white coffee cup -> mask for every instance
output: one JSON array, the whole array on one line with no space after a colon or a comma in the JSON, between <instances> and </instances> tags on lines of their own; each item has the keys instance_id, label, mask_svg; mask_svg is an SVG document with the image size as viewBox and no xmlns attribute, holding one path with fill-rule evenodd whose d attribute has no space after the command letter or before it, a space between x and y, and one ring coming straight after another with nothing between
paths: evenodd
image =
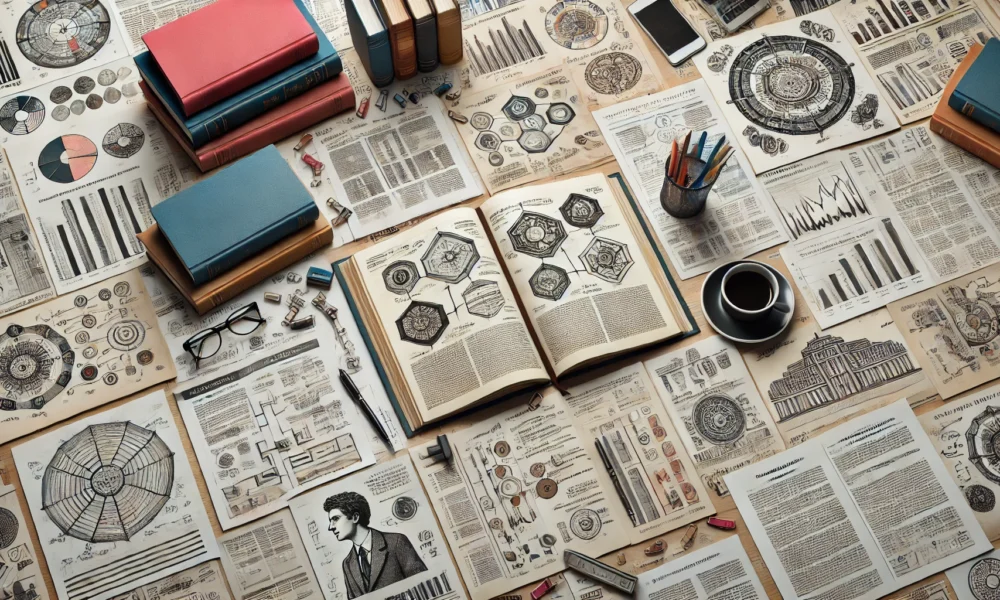
<instances>
[{"instance_id":1,"label":"white coffee cup","mask_svg":"<svg viewBox=\"0 0 1000 600\"><path fill-rule=\"evenodd\" d=\"M778 300L781 289L778 277L768 268L761 263L751 262L742 262L729 269L723 277L721 284L721 298L723 307L730 316L739 321L755 321L767 317L773 309L783 313L790 312L791 307L787 304ZM751 310L740 307L729 298L726 293L727 283L733 276L742 272L752 272L759 275L770 284L770 299L764 307Z\"/></svg>"}]
</instances>

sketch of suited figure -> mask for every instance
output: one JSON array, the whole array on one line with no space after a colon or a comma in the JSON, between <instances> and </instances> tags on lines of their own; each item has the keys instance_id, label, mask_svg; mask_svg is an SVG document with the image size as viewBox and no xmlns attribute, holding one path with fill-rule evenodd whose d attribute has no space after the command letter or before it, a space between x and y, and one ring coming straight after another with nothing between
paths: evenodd
<instances>
[{"instance_id":1,"label":"sketch of suited figure","mask_svg":"<svg viewBox=\"0 0 1000 600\"><path fill-rule=\"evenodd\" d=\"M353 546L350 553L343 561L343 570L349 599L354 599L408 578L428 569L407 537L403 534L380 531L369 526L371 514L368 502L364 496L354 492L342 492L327 498L323 507L329 518L329 529L339 541L350 541Z\"/></svg>"}]
</instances>

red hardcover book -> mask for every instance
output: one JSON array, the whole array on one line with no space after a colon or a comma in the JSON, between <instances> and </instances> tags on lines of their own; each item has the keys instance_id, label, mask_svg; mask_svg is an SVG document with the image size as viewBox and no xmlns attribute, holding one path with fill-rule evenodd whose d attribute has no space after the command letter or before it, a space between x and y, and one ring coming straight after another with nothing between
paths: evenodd
<instances>
[{"instance_id":1,"label":"red hardcover book","mask_svg":"<svg viewBox=\"0 0 1000 600\"><path fill-rule=\"evenodd\" d=\"M153 94L144 81L138 82L149 106L160 123L192 159L203 173L254 152L339 113L355 109L355 94L347 76L342 73L336 77L273 109L201 147L194 150L177 124L166 111L157 97Z\"/></svg>"},{"instance_id":2,"label":"red hardcover book","mask_svg":"<svg viewBox=\"0 0 1000 600\"><path fill-rule=\"evenodd\" d=\"M293 0L221 0L147 33L141 37L179 99L186 116L190 116L316 53L320 45L315 33Z\"/></svg>"}]
</instances>

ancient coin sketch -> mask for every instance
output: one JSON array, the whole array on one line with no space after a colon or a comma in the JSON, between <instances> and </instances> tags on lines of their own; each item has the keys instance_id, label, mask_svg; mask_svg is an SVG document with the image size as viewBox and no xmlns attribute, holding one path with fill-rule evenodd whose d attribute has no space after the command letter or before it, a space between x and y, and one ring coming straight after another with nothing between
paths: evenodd
<instances>
[{"instance_id":1,"label":"ancient coin sketch","mask_svg":"<svg viewBox=\"0 0 1000 600\"><path fill-rule=\"evenodd\" d=\"M781 138L765 133L760 133L756 127L748 125L744 129L743 134L747 139L749 144L753 147L759 148L766 153L771 156L786 152L789 147L786 141Z\"/></svg>"},{"instance_id":2,"label":"ancient coin sketch","mask_svg":"<svg viewBox=\"0 0 1000 600\"><path fill-rule=\"evenodd\" d=\"M966 486L963 491L970 508L976 512L985 513L991 512L996 507L996 498L995 494L992 490L985 486L977 484Z\"/></svg>"},{"instance_id":3,"label":"ancient coin sketch","mask_svg":"<svg viewBox=\"0 0 1000 600\"><path fill-rule=\"evenodd\" d=\"M584 74L585 81L590 88L598 93L608 95L621 94L633 88L641 78L643 71L641 62L629 54L622 52L612 51L595 57L587 64Z\"/></svg>"},{"instance_id":4,"label":"ancient coin sketch","mask_svg":"<svg viewBox=\"0 0 1000 600\"><path fill-rule=\"evenodd\" d=\"M734 58L729 78L729 92L733 103L747 119L761 128L790 135L822 134L846 115L854 99L855 83L852 67L838 53L828 46L812 39L787 35L766 36L748 45Z\"/></svg>"},{"instance_id":5,"label":"ancient coin sketch","mask_svg":"<svg viewBox=\"0 0 1000 600\"><path fill-rule=\"evenodd\" d=\"M626 245L610 239L595 236L579 257L583 262L588 273L611 283L621 283L634 263Z\"/></svg>"},{"instance_id":6,"label":"ancient coin sketch","mask_svg":"<svg viewBox=\"0 0 1000 600\"><path fill-rule=\"evenodd\" d=\"M383 270L382 276L387 290L392 293L399 295L407 295L413 290L420 278L416 265L412 261L404 260L400 260L392 263Z\"/></svg>"},{"instance_id":7,"label":"ancient coin sketch","mask_svg":"<svg viewBox=\"0 0 1000 600\"><path fill-rule=\"evenodd\" d=\"M505 304L504 296L497 282L486 280L473 281L461 294L469 314L486 318L491 318L497 315Z\"/></svg>"},{"instance_id":8,"label":"ancient coin sketch","mask_svg":"<svg viewBox=\"0 0 1000 600\"><path fill-rule=\"evenodd\" d=\"M42 508L55 525L64 533L75 538L93 543L128 541L145 528L157 515L170 498L174 479L174 453L155 432L126 421L91 425L62 444L46 467L41 484Z\"/></svg>"},{"instance_id":9,"label":"ancient coin sketch","mask_svg":"<svg viewBox=\"0 0 1000 600\"><path fill-rule=\"evenodd\" d=\"M102 86L109 86L115 83L117 79L117 75L115 71L110 69L103 69L98 73L97 82Z\"/></svg>"},{"instance_id":10,"label":"ancient coin sketch","mask_svg":"<svg viewBox=\"0 0 1000 600\"><path fill-rule=\"evenodd\" d=\"M63 104L71 98L73 93L69 87L61 85L52 89L49 97L51 102L58 104Z\"/></svg>"},{"instance_id":11,"label":"ancient coin sketch","mask_svg":"<svg viewBox=\"0 0 1000 600\"><path fill-rule=\"evenodd\" d=\"M967 446L968 458L982 475L991 481L1000 484L1000 452L998 452L998 442L1000 442L1000 410L987 405L980 414L973 418L965 434Z\"/></svg>"},{"instance_id":12,"label":"ancient coin sketch","mask_svg":"<svg viewBox=\"0 0 1000 600\"><path fill-rule=\"evenodd\" d=\"M547 12L545 18L545 28L551 39L558 44L566 48L574 50L582 50L593 47L602 41L608 32L609 21L607 15L603 9L589 0L562 0L554 4Z\"/></svg>"},{"instance_id":13,"label":"ancient coin sketch","mask_svg":"<svg viewBox=\"0 0 1000 600\"><path fill-rule=\"evenodd\" d=\"M602 526L602 522L599 514L594 510L587 508L582 508L575 511L570 518L570 530L576 537L582 540L590 540L595 538L600 532Z\"/></svg>"},{"instance_id":14,"label":"ancient coin sketch","mask_svg":"<svg viewBox=\"0 0 1000 600\"><path fill-rule=\"evenodd\" d=\"M544 299L555 301L559 300L568 288L570 281L567 272L563 269L555 265L542 263L529 279L529 286L534 296Z\"/></svg>"},{"instance_id":15,"label":"ancient coin sketch","mask_svg":"<svg viewBox=\"0 0 1000 600\"><path fill-rule=\"evenodd\" d=\"M590 228L594 226L604 214L598 201L594 198L581 194L575 193L571 193L565 202L560 206L559 210L566 222L575 227L582 228Z\"/></svg>"},{"instance_id":16,"label":"ancient coin sketch","mask_svg":"<svg viewBox=\"0 0 1000 600\"><path fill-rule=\"evenodd\" d=\"M420 345L431 346L436 343L449 325L449 320L443 306L429 302L413 301L396 321L397 329L402 340Z\"/></svg>"},{"instance_id":17,"label":"ancient coin sketch","mask_svg":"<svg viewBox=\"0 0 1000 600\"><path fill-rule=\"evenodd\" d=\"M108 40L111 32L111 19L108 11L99 0L40 0L23 14L16 28L16 44L24 56L33 63L41 67L54 68L64 68L77 65L97 54Z\"/></svg>"},{"instance_id":18,"label":"ancient coin sketch","mask_svg":"<svg viewBox=\"0 0 1000 600\"><path fill-rule=\"evenodd\" d=\"M42 324L23 327L16 324L10 324L0 339L0 410L36 410L41 408L64 390L71 380L75 354L70 344L58 331L47 325Z\"/></svg>"},{"instance_id":19,"label":"ancient coin sketch","mask_svg":"<svg viewBox=\"0 0 1000 600\"><path fill-rule=\"evenodd\" d=\"M85 103L88 109L94 110L99 109L103 104L103 99L99 94L93 93L87 96Z\"/></svg>"},{"instance_id":20,"label":"ancient coin sketch","mask_svg":"<svg viewBox=\"0 0 1000 600\"><path fill-rule=\"evenodd\" d=\"M707 61L707 66L712 72L721 73L726 67L730 58L734 51L733 47L729 45L722 45L719 49L711 54Z\"/></svg>"},{"instance_id":21,"label":"ancient coin sketch","mask_svg":"<svg viewBox=\"0 0 1000 600\"><path fill-rule=\"evenodd\" d=\"M703 398L697 402L692 411L692 421L698 433L705 441L717 445L729 444L734 442L742 436L746 429L746 416L738 403L728 396L718 394Z\"/></svg>"},{"instance_id":22,"label":"ancient coin sketch","mask_svg":"<svg viewBox=\"0 0 1000 600\"><path fill-rule=\"evenodd\" d=\"M544 214L528 211L524 211L507 231L515 251L538 258L552 258L568 236L561 222Z\"/></svg>"},{"instance_id":23,"label":"ancient coin sketch","mask_svg":"<svg viewBox=\"0 0 1000 600\"><path fill-rule=\"evenodd\" d=\"M969 571L968 580L969 589L977 600L1000 600L1000 560L993 558L983 558L974 564Z\"/></svg>"},{"instance_id":24,"label":"ancient coin sketch","mask_svg":"<svg viewBox=\"0 0 1000 600\"><path fill-rule=\"evenodd\" d=\"M438 232L432 240L421 259L427 277L448 283L456 283L469 276L472 269L479 260L480 256L473 240L458 235L450 232Z\"/></svg>"},{"instance_id":25,"label":"ancient coin sketch","mask_svg":"<svg viewBox=\"0 0 1000 600\"><path fill-rule=\"evenodd\" d=\"M852 123L860 126L866 130L870 128L880 129L885 125L880 119L876 118L879 106L879 100L876 94L869 93L852 109L850 118Z\"/></svg>"},{"instance_id":26,"label":"ancient coin sketch","mask_svg":"<svg viewBox=\"0 0 1000 600\"><path fill-rule=\"evenodd\" d=\"M110 129L105 135L102 141L102 148L109 154L117 158L129 158L138 153L144 144L145 138L145 134L141 128L131 123L120 123Z\"/></svg>"},{"instance_id":27,"label":"ancient coin sketch","mask_svg":"<svg viewBox=\"0 0 1000 600\"><path fill-rule=\"evenodd\" d=\"M46 112L44 105L41 100L32 96L17 96L10 99L0 107L0 126L6 131L14 135L25 135L34 131L43 123Z\"/></svg>"},{"instance_id":28,"label":"ancient coin sketch","mask_svg":"<svg viewBox=\"0 0 1000 600\"><path fill-rule=\"evenodd\" d=\"M73 90L80 94L87 94L93 90L96 86L94 79L86 75L78 77L73 84Z\"/></svg>"},{"instance_id":29,"label":"ancient coin sketch","mask_svg":"<svg viewBox=\"0 0 1000 600\"><path fill-rule=\"evenodd\" d=\"M394 501L392 507L392 514L402 521L410 520L416 514L418 506L415 500L408 496L399 496Z\"/></svg>"}]
</instances>

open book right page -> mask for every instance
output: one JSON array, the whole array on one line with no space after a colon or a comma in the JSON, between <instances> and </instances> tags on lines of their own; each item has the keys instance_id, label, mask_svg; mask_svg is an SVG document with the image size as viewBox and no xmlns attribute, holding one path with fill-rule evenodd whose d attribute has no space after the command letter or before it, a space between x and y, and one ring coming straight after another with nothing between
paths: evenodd
<instances>
[{"instance_id":1,"label":"open book right page","mask_svg":"<svg viewBox=\"0 0 1000 600\"><path fill-rule=\"evenodd\" d=\"M993 548L955 484L951 481L928 438L904 399L845 423L805 443L726 477L727 485L783 598L838 598L844 600L874 600Z\"/></svg>"},{"instance_id":2,"label":"open book right page","mask_svg":"<svg viewBox=\"0 0 1000 600\"><path fill-rule=\"evenodd\" d=\"M383 328L424 422L442 417L515 384L548 378L506 279L475 210L461 208L447 211L397 236L357 253L354 258Z\"/></svg>"},{"instance_id":3,"label":"open book right page","mask_svg":"<svg viewBox=\"0 0 1000 600\"><path fill-rule=\"evenodd\" d=\"M635 348L671 337L680 331L669 306L617 201L606 178L600 173L509 190L489 199L480 208L544 351L557 377L591 359Z\"/></svg>"}]
</instances>

